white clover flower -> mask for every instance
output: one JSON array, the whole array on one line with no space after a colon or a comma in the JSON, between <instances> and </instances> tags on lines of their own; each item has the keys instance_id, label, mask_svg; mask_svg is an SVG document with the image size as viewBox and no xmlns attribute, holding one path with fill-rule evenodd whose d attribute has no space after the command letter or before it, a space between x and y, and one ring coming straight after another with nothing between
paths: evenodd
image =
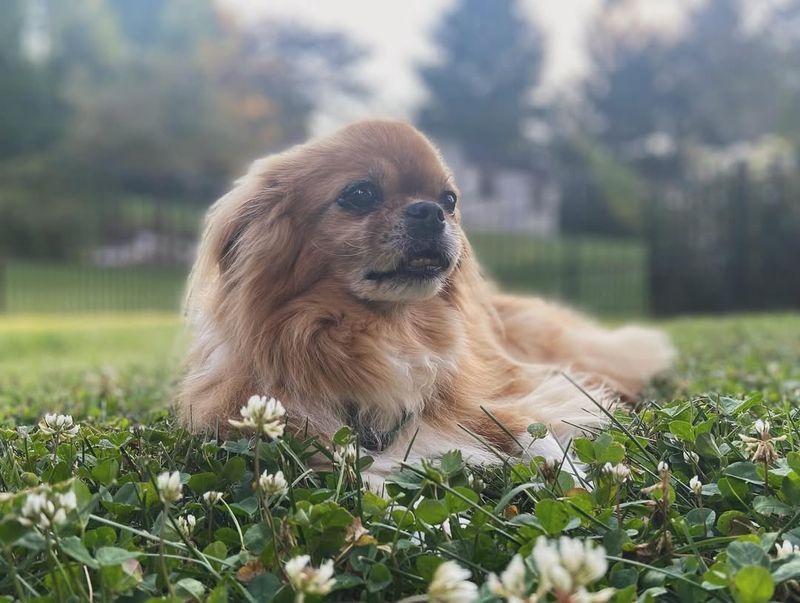
<instances>
[{"instance_id":1,"label":"white clover flower","mask_svg":"<svg viewBox=\"0 0 800 603\"><path fill-rule=\"evenodd\" d=\"M607 603L616 592L615 588L606 588L596 592L588 592L585 587L580 587L570 596L569 603Z\"/></svg>"},{"instance_id":2,"label":"white clover flower","mask_svg":"<svg viewBox=\"0 0 800 603\"><path fill-rule=\"evenodd\" d=\"M630 479L631 471L629 467L621 463L614 465L607 461L602 470L609 475L616 482L620 484Z\"/></svg>"},{"instance_id":3,"label":"white clover flower","mask_svg":"<svg viewBox=\"0 0 800 603\"><path fill-rule=\"evenodd\" d=\"M695 495L700 496L702 492L703 485L698 476L696 475L691 478L689 482L689 486L692 491Z\"/></svg>"},{"instance_id":4,"label":"white clover flower","mask_svg":"<svg viewBox=\"0 0 800 603\"><path fill-rule=\"evenodd\" d=\"M516 554L498 579L497 574L491 573L488 578L488 587L491 593L499 597L504 598L513 603L521 602L525 601L527 594L527 590L525 582L526 570L522 557Z\"/></svg>"},{"instance_id":5,"label":"white clover flower","mask_svg":"<svg viewBox=\"0 0 800 603\"><path fill-rule=\"evenodd\" d=\"M258 487L261 493L266 496L280 496L286 494L288 491L288 484L282 471L278 471L274 474L270 474L266 471L264 471L258 481Z\"/></svg>"},{"instance_id":6,"label":"white clover flower","mask_svg":"<svg viewBox=\"0 0 800 603\"><path fill-rule=\"evenodd\" d=\"M179 517L177 523L178 527L180 531L184 536L184 537L189 538L193 532L196 525L196 519L194 515L188 514L189 515Z\"/></svg>"},{"instance_id":7,"label":"white clover flower","mask_svg":"<svg viewBox=\"0 0 800 603\"><path fill-rule=\"evenodd\" d=\"M782 544L775 543L777 558L783 558L800 553L800 547L796 545L792 545L792 543L785 539Z\"/></svg>"},{"instance_id":8,"label":"white clover flower","mask_svg":"<svg viewBox=\"0 0 800 603\"><path fill-rule=\"evenodd\" d=\"M79 424L75 424L71 415L67 415L51 413L47 413L38 425L41 432L46 434L60 437L70 439L74 437L79 433L80 428Z\"/></svg>"},{"instance_id":9,"label":"white clover flower","mask_svg":"<svg viewBox=\"0 0 800 603\"><path fill-rule=\"evenodd\" d=\"M295 592L295 603L302 603L307 595L326 595L331 591L335 583L333 578L334 572L333 560L328 560L322 563L318 569L309 565L311 558L307 555L300 555L289 560L284 567L287 577Z\"/></svg>"},{"instance_id":10,"label":"white clover flower","mask_svg":"<svg viewBox=\"0 0 800 603\"><path fill-rule=\"evenodd\" d=\"M684 461L688 464L697 464L700 460L698 454L692 451L684 451L683 454Z\"/></svg>"},{"instance_id":11,"label":"white clover flower","mask_svg":"<svg viewBox=\"0 0 800 603\"><path fill-rule=\"evenodd\" d=\"M241 421L230 419L230 424L241 429L259 431L273 439L279 438L283 436L285 425L283 420L286 411L281 402L272 397L268 399L264 396L254 395L249 398L246 405L240 409L240 413L243 418Z\"/></svg>"},{"instance_id":12,"label":"white clover flower","mask_svg":"<svg viewBox=\"0 0 800 603\"><path fill-rule=\"evenodd\" d=\"M157 476L157 487L161 501L165 503L171 503L176 502L181 499L183 495L180 473L176 471L172 473L164 472Z\"/></svg>"},{"instance_id":13,"label":"white clover flower","mask_svg":"<svg viewBox=\"0 0 800 603\"><path fill-rule=\"evenodd\" d=\"M477 599L477 586L469 580L471 575L469 571L463 568L454 561L446 561L438 566L428 587L428 600L434 603L469 603Z\"/></svg>"},{"instance_id":14,"label":"white clover flower","mask_svg":"<svg viewBox=\"0 0 800 603\"><path fill-rule=\"evenodd\" d=\"M205 504L209 506L213 506L219 502L223 499L223 493L218 491L209 491L204 493L202 497Z\"/></svg>"},{"instance_id":15,"label":"white clover flower","mask_svg":"<svg viewBox=\"0 0 800 603\"><path fill-rule=\"evenodd\" d=\"M788 439L786 435L771 437L770 432L770 422L759 419L754 422L755 431L758 433L759 437L755 438L742 434L738 436L743 442L748 453L752 453L751 460L755 462L762 462L771 464L778 460L779 456L774 444Z\"/></svg>"},{"instance_id":16,"label":"white clover flower","mask_svg":"<svg viewBox=\"0 0 800 603\"><path fill-rule=\"evenodd\" d=\"M62 494L53 493L48 489L41 489L27 495L21 511L24 519L42 529L48 529L66 522L68 513L77 508L77 499L73 491Z\"/></svg>"},{"instance_id":17,"label":"white clover flower","mask_svg":"<svg viewBox=\"0 0 800 603\"><path fill-rule=\"evenodd\" d=\"M548 456L543 458L543 468L550 470L555 470L560 464L560 459L552 456Z\"/></svg>"},{"instance_id":18,"label":"white clover flower","mask_svg":"<svg viewBox=\"0 0 800 603\"><path fill-rule=\"evenodd\" d=\"M669 471L669 467L668 463L664 461L660 461L658 464L657 469L659 473L663 474Z\"/></svg>"},{"instance_id":19,"label":"white clover flower","mask_svg":"<svg viewBox=\"0 0 800 603\"><path fill-rule=\"evenodd\" d=\"M351 443L343 446L337 446L333 454L334 461L338 464L353 465L357 458L357 451L355 446Z\"/></svg>"},{"instance_id":20,"label":"white clover flower","mask_svg":"<svg viewBox=\"0 0 800 603\"><path fill-rule=\"evenodd\" d=\"M591 541L582 541L565 537L560 538L557 546L541 536L535 544L532 554L540 577L540 584L537 593L537 598L552 590L558 600L569 600L602 601L607 600L614 591L606 589L597 593L589 593L585 587L603 577L608 567L605 549L600 546L595 548Z\"/></svg>"},{"instance_id":21,"label":"white clover flower","mask_svg":"<svg viewBox=\"0 0 800 603\"><path fill-rule=\"evenodd\" d=\"M57 494L56 497L57 501L61 508L65 509L67 511L73 510L77 508L77 499L75 494L72 490L62 494Z\"/></svg>"}]
</instances>

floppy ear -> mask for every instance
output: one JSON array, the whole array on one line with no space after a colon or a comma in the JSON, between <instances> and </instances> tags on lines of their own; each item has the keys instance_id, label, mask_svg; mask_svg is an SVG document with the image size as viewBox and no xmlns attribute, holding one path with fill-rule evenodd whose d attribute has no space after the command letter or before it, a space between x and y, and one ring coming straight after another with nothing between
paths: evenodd
<instances>
[{"instance_id":1,"label":"floppy ear","mask_svg":"<svg viewBox=\"0 0 800 603\"><path fill-rule=\"evenodd\" d=\"M197 251L197 255L189 280L185 304L186 313L190 313L197 304L201 304L219 287L222 277L234 267L243 240L250 226L269 211L270 207L278 203L285 195L278 179L269 175L278 168L279 155L254 162L246 175L237 181L234 188L214 203L206 215L204 228Z\"/></svg>"}]
</instances>

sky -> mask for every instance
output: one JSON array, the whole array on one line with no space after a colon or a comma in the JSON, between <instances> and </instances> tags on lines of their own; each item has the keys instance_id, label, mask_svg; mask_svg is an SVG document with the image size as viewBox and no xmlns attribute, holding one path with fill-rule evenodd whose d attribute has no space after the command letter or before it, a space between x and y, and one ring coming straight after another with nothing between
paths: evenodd
<instances>
[{"instance_id":1,"label":"sky","mask_svg":"<svg viewBox=\"0 0 800 603\"><path fill-rule=\"evenodd\" d=\"M374 92L368 101L355 102L343 99L332 99L315 118L311 128L318 133L327 131L346 121L368 116L407 117L424 98L424 90L415 73L416 65L436 60L435 46L431 39L440 18L456 0L405 0L401 2L369 0L219 0L245 20L280 19L301 24L307 27L342 31L370 53L359 67L357 74ZM540 96L548 97L567 89L574 82L586 77L591 68L585 45L592 34L591 23L604 9L604 0L520 0L522 16L539 27L544 37L545 59ZM686 7L696 5L704 0L624 0L628 12L621 27L625 27L628 19L638 27L652 27L668 32L680 27Z\"/></svg>"}]
</instances>

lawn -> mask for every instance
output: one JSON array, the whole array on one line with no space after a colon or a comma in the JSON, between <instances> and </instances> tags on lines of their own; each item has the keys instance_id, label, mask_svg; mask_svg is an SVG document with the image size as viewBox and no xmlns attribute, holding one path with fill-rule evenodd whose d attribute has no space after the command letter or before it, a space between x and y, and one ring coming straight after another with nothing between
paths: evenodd
<instances>
[{"instance_id":1,"label":"lawn","mask_svg":"<svg viewBox=\"0 0 800 603\"><path fill-rule=\"evenodd\" d=\"M538 592L542 601L637 600L762 602L792 599L800 579L800 484L800 436L797 405L800 400L800 315L675 320L663 323L682 350L676 373L650 389L647 402L636 414L617 414L608 428L574 445L593 488L540 458L522 464L511 459L492 468L467 467L456 452L436 463L404 468L391 481L388 501L362 489L357 468L370 460L347 452L348 432L339 433L339 456L327 470L311 472L305 464L316 443L287 434L275 440L200 441L177 429L165 407L179 361L181 327L174 315L106 315L92 317L20 316L0 320L0 490L17 494L0 494L0 596L10 600L126 600L291 601L305 591L305 601L326 600L396 601L467 600L475 591L482 602ZM75 433L53 423L33 428L45 411L72 412L81 429ZM261 471L268 474L257 492L250 486ZM157 476L163 471L178 471L175 483Z\"/></svg>"},{"instance_id":2,"label":"lawn","mask_svg":"<svg viewBox=\"0 0 800 603\"><path fill-rule=\"evenodd\" d=\"M12 261L0 266L0 308L12 313L71 313L137 311L152 311L175 312L180 306L188 270L181 268L129 267L103 268L83 265L26 261Z\"/></svg>"},{"instance_id":3,"label":"lawn","mask_svg":"<svg viewBox=\"0 0 800 603\"><path fill-rule=\"evenodd\" d=\"M485 270L506 289L523 292L533 292L569 300L576 305L596 313L615 316L645 315L648 306L647 287L647 258L645 246L641 241L592 237L565 236L559 237L533 237L529 235L469 233L470 241Z\"/></svg>"}]
</instances>

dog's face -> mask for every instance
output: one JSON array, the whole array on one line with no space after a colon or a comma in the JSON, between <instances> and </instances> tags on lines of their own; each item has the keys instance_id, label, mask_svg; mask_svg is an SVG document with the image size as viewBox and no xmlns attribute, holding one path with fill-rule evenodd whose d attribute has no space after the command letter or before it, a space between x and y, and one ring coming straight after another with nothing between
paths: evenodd
<instances>
[{"instance_id":1,"label":"dog's face","mask_svg":"<svg viewBox=\"0 0 800 603\"><path fill-rule=\"evenodd\" d=\"M363 122L348 127L329 138L296 150L289 163L283 166L279 177L289 180L291 212L295 219L295 236L304 240L304 245L313 247L314 262L325 265L326 272L358 298L371 301L400 302L430 298L440 292L458 266L464 246L463 235L459 225L458 193L452 178L433 147L419 132L406 124L390 122Z\"/></svg>"}]
</instances>

